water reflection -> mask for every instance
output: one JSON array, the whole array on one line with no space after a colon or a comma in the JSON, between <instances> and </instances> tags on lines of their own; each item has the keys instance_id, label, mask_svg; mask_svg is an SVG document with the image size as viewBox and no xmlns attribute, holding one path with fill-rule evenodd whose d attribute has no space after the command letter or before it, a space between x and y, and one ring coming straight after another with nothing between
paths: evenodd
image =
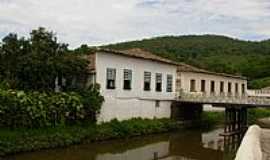
<instances>
[{"instance_id":1,"label":"water reflection","mask_svg":"<svg viewBox=\"0 0 270 160\"><path fill-rule=\"evenodd\" d=\"M79 160L228 160L232 159L239 143L235 135L232 141L229 137L225 138L218 135L224 131L221 129L217 129L210 132L203 133L199 131L184 131L175 133L143 137L139 137L130 139L114 141L102 142L84 145L80 145L62 149L49 150L37 152L20 154L16 156L8 157L8 160Z\"/></svg>"}]
</instances>

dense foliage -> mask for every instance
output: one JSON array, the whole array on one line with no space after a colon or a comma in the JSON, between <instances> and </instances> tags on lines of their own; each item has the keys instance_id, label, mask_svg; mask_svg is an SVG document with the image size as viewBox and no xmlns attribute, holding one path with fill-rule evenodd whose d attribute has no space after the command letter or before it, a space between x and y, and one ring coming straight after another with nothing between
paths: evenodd
<instances>
[{"instance_id":1,"label":"dense foliage","mask_svg":"<svg viewBox=\"0 0 270 160\"><path fill-rule=\"evenodd\" d=\"M92 124L92 125L87 124L87 125L60 126L55 128L37 129L30 130L28 129L6 130L0 129L0 156L14 153L21 152L37 150L48 148L62 147L74 144L103 140L119 138L125 138L135 136L166 132L178 129L180 127L175 121L167 119L156 119L152 120L144 119L133 119L129 120L120 122L116 120L106 123L99 125Z\"/></svg>"},{"instance_id":2,"label":"dense foliage","mask_svg":"<svg viewBox=\"0 0 270 160\"><path fill-rule=\"evenodd\" d=\"M252 86L254 88L258 89L266 87L269 87L270 85L270 77L264 77L266 78L262 78L254 80L250 82L250 86Z\"/></svg>"},{"instance_id":3,"label":"dense foliage","mask_svg":"<svg viewBox=\"0 0 270 160\"><path fill-rule=\"evenodd\" d=\"M99 111L104 100L100 94L98 85L86 87L88 61L81 53L91 49L83 46L80 50L70 51L67 44L59 43L55 33L48 31L44 28L40 27L30 33L30 38L18 37L17 34L11 33L4 37L0 43L0 126L14 128L21 127L34 128L47 127L59 125L64 125L69 122L73 123L84 120L95 120L96 115ZM54 92L60 90L63 92L57 93ZM82 80L82 76L86 78Z\"/></svg>"},{"instance_id":4,"label":"dense foliage","mask_svg":"<svg viewBox=\"0 0 270 160\"><path fill-rule=\"evenodd\" d=\"M64 92L55 93L35 92L30 92L11 90L0 90L0 127L17 128L35 128L48 127L71 124L89 120L95 120L96 114L100 109L103 101L103 97L99 93L97 89L92 86L90 89L83 91L86 96L73 92L66 93Z\"/></svg>"},{"instance_id":5,"label":"dense foliage","mask_svg":"<svg viewBox=\"0 0 270 160\"><path fill-rule=\"evenodd\" d=\"M127 42L115 44L105 46L103 47L110 48L118 49L141 48L150 51L159 55L165 57L175 60L185 62L199 67L218 72L223 72L236 74L240 74L247 77L251 80L262 79L260 78L270 77L270 41L253 42L234 39L222 36L208 35L204 35L202 36L173 36L161 37L136 41ZM262 81L260 85L264 87L270 83L266 84L265 85ZM250 87L255 87L257 86L252 86L253 82Z\"/></svg>"},{"instance_id":6,"label":"dense foliage","mask_svg":"<svg viewBox=\"0 0 270 160\"><path fill-rule=\"evenodd\" d=\"M79 56L68 50L67 44L58 43L55 33L47 31L43 28L39 28L30 32L30 38L28 39L24 37L18 37L17 34L11 33L2 39L2 44L0 41L0 80L4 80L9 83L10 87L15 89L30 90L52 91L55 87L55 81L57 77L59 79L66 78L69 83L72 78L80 75L85 74L88 63L87 61Z\"/></svg>"},{"instance_id":7,"label":"dense foliage","mask_svg":"<svg viewBox=\"0 0 270 160\"><path fill-rule=\"evenodd\" d=\"M265 108L252 108L254 109L249 109L248 112L248 120L249 124L253 124L257 122L258 120L262 118L266 118L270 117L270 110Z\"/></svg>"}]
</instances>

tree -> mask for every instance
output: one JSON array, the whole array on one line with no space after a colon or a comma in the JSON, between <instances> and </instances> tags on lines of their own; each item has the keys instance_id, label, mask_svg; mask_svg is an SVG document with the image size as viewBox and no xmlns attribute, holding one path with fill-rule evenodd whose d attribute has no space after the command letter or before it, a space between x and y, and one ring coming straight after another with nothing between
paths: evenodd
<instances>
[{"instance_id":1,"label":"tree","mask_svg":"<svg viewBox=\"0 0 270 160\"><path fill-rule=\"evenodd\" d=\"M0 70L1 78L5 80L9 83L12 88L16 88L28 90L39 90L50 91L54 90L55 86L55 79L61 79L64 77L72 77L77 76L80 74L85 74L87 69L87 60L81 57L76 55L68 50L68 44L58 43L55 33L48 31L44 28L40 27L30 33L30 39L25 39L24 37L20 38L15 34L10 34L2 40L2 44L0 48L0 63L1 61Z\"/></svg>"},{"instance_id":2,"label":"tree","mask_svg":"<svg viewBox=\"0 0 270 160\"><path fill-rule=\"evenodd\" d=\"M15 86L17 82L16 81L16 72L18 68L20 60L21 57L26 54L30 51L30 46L29 41L24 39L25 38L18 38L17 34L11 33L5 37L3 38L2 43L0 47L0 60L1 64L0 65L0 74L1 74L0 78L2 79L4 78L11 86Z\"/></svg>"}]
</instances>

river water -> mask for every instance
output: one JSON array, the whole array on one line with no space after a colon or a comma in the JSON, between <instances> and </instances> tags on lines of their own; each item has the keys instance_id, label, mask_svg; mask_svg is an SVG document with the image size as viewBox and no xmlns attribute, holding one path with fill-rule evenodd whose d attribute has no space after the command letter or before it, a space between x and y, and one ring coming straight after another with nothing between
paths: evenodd
<instances>
[{"instance_id":1,"label":"river water","mask_svg":"<svg viewBox=\"0 0 270 160\"><path fill-rule=\"evenodd\" d=\"M141 137L131 138L123 140L116 140L73 146L66 148L47 150L29 153L24 153L9 157L7 157L7 160L232 160L239 143L238 138L229 138L225 139L218 134L223 133L223 129L219 128L206 132L195 130L179 131L179 132L157 135L153 135Z\"/></svg>"}]
</instances>

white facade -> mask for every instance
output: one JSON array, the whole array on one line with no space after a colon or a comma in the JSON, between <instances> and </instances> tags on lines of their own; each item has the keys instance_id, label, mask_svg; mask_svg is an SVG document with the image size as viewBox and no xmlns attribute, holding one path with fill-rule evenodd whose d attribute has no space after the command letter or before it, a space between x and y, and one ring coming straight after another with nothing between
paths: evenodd
<instances>
[{"instance_id":1,"label":"white facade","mask_svg":"<svg viewBox=\"0 0 270 160\"><path fill-rule=\"evenodd\" d=\"M223 98L225 96L230 98L234 97L238 98L247 96L247 80L241 77L210 72L201 72L180 70L178 64L171 61L154 56L146 52L141 52L141 50L133 50L133 54L126 52L108 51L100 51L91 56L93 59L91 65L92 72L91 81L94 81L100 85L100 91L105 100L101 108L100 114L97 116L98 123L110 121L111 119L126 120L132 118L171 118L171 103L179 98L183 92L189 94L197 96L198 95ZM145 88L145 81L150 85L149 90ZM204 81L204 87L202 87L202 81ZM160 84L161 81L161 88L157 89Z\"/></svg>"},{"instance_id":2,"label":"white facade","mask_svg":"<svg viewBox=\"0 0 270 160\"><path fill-rule=\"evenodd\" d=\"M270 98L270 88L266 87L268 88L256 89L249 89L247 92L248 96L252 97L265 98Z\"/></svg>"},{"instance_id":3,"label":"white facade","mask_svg":"<svg viewBox=\"0 0 270 160\"><path fill-rule=\"evenodd\" d=\"M105 99L104 105L103 103L100 114L98 117L98 122L104 122L109 121L115 118L119 120L124 120L137 117L146 118L165 118L163 117L169 118L171 115L171 104L175 97L175 85L176 71L177 67L176 65L140 58L131 57L127 56L104 52L96 53L95 62L96 78L96 82L100 85L101 89L101 93ZM107 89L107 70L108 68L116 70L115 83L115 89ZM129 90L124 90L124 69L132 70L131 89ZM144 91L144 72L151 72L151 76L150 91ZM156 73L162 73L162 91L160 92L156 91ZM171 75L173 77L172 84L172 92L167 92L167 75Z\"/></svg>"},{"instance_id":4,"label":"white facade","mask_svg":"<svg viewBox=\"0 0 270 160\"><path fill-rule=\"evenodd\" d=\"M246 96L247 88L247 80L238 78L221 76L222 75L216 75L204 73L188 72L180 72L182 73L178 73L178 75L177 79L180 79L179 83L180 87L185 93L202 94L210 95L212 94L216 96L236 96L234 97ZM195 80L195 86L193 91L191 91L191 80ZM202 81L203 79L205 82L205 91L203 92L201 91ZM211 91L211 86L212 80L214 83L214 92ZM231 85L231 91L229 94L229 82ZM223 87L221 87L221 82L223 82ZM238 89L236 89L236 86L238 86ZM223 91L221 91L221 88L223 88Z\"/></svg>"}]
</instances>

